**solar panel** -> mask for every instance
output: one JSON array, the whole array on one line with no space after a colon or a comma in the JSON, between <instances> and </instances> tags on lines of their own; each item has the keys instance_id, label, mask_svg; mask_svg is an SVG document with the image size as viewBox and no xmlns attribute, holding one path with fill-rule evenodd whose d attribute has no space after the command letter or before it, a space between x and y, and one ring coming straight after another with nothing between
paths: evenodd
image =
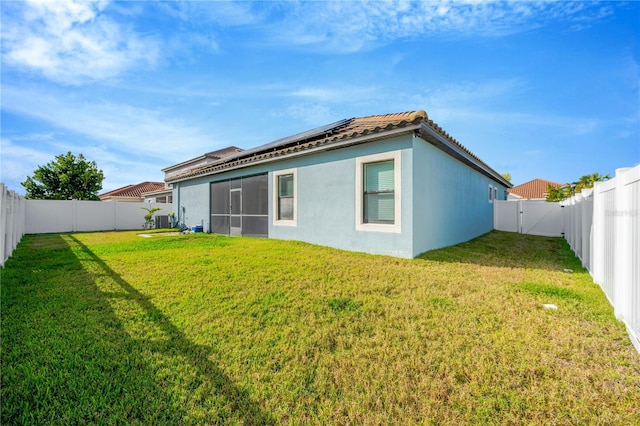
<instances>
[{"instance_id":1,"label":"solar panel","mask_svg":"<svg viewBox=\"0 0 640 426\"><path fill-rule=\"evenodd\" d=\"M274 149L307 139L322 135L336 128L344 125L350 122L352 119L344 119L339 121L313 129L276 140L272 142L225 157L220 161L223 162L238 158L252 155L256 153Z\"/></svg>"}]
</instances>

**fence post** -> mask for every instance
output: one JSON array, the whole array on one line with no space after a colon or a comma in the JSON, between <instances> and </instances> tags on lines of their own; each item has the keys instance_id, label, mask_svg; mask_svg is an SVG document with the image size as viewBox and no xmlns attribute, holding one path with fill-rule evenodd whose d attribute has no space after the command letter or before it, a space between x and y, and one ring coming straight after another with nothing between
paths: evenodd
<instances>
[{"instance_id":1,"label":"fence post","mask_svg":"<svg viewBox=\"0 0 640 426\"><path fill-rule=\"evenodd\" d=\"M523 227L523 200L518 198L517 203L517 231L518 233L522 233Z\"/></svg>"},{"instance_id":2,"label":"fence post","mask_svg":"<svg viewBox=\"0 0 640 426\"><path fill-rule=\"evenodd\" d=\"M8 231L7 227L6 214L6 196L7 190L4 184L0 183L0 228L2 231L2 240L0 244L0 266L3 266L6 259L6 235Z\"/></svg>"},{"instance_id":3,"label":"fence post","mask_svg":"<svg viewBox=\"0 0 640 426\"><path fill-rule=\"evenodd\" d=\"M582 265L589 270L591 270L591 255L590 250L591 232L591 228L593 213L593 202L592 189L584 189L581 193L583 202L582 203L580 211L581 215L581 227L580 231L581 239Z\"/></svg>"},{"instance_id":4,"label":"fence post","mask_svg":"<svg viewBox=\"0 0 640 426\"><path fill-rule=\"evenodd\" d=\"M593 215L592 232L593 240L591 248L592 260L592 268L591 272L594 282L600 285L604 284L605 234L605 210L604 195L602 191L603 182L595 182L593 194Z\"/></svg>"},{"instance_id":5,"label":"fence post","mask_svg":"<svg viewBox=\"0 0 640 426\"><path fill-rule=\"evenodd\" d=\"M617 317L622 320L628 320L630 316L631 292L631 278L630 274L632 267L632 260L630 257L632 253L631 240L632 225L631 208L631 199L632 195L628 189L626 184L625 173L629 168L616 169L615 186L615 210L613 213L616 225L615 264L615 278L614 297L616 302L614 308Z\"/></svg>"}]
</instances>

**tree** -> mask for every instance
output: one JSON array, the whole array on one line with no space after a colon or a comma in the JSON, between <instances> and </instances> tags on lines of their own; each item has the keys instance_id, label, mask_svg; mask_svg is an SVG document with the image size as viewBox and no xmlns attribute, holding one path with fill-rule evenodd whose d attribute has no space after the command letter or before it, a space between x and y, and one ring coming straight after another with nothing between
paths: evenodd
<instances>
[{"instance_id":1,"label":"tree","mask_svg":"<svg viewBox=\"0 0 640 426\"><path fill-rule=\"evenodd\" d=\"M574 193L577 193L587 188L592 188L596 182L606 181L606 180L610 179L610 175L601 175L598 173L594 173L582 176L575 184Z\"/></svg>"},{"instance_id":2,"label":"tree","mask_svg":"<svg viewBox=\"0 0 640 426\"><path fill-rule=\"evenodd\" d=\"M151 208L141 207L141 209L145 210L148 212L144 215L145 221L144 227L149 229L153 228L154 223L153 220L153 216L156 211L160 211L161 209L162 208L155 207Z\"/></svg>"},{"instance_id":3,"label":"tree","mask_svg":"<svg viewBox=\"0 0 640 426\"><path fill-rule=\"evenodd\" d=\"M569 183L560 187L556 188L549 185L547 191L546 201L553 202L557 202L569 198L577 193L581 192L583 189L592 188L596 182L606 181L611 177L608 175L601 175L598 173L593 173L591 174L582 176L577 182Z\"/></svg>"},{"instance_id":4,"label":"tree","mask_svg":"<svg viewBox=\"0 0 640 426\"><path fill-rule=\"evenodd\" d=\"M510 182L511 180L511 174L507 172L508 173L502 173L501 175L506 181Z\"/></svg>"},{"instance_id":5,"label":"tree","mask_svg":"<svg viewBox=\"0 0 640 426\"><path fill-rule=\"evenodd\" d=\"M76 156L69 152L63 155L57 155L54 160L44 166L40 166L34 171L33 176L29 176L21 185L26 189L26 198L31 199L67 200L75 199L80 200L99 200L98 193L102 188L104 177L103 171L98 169L95 161L87 161L82 154Z\"/></svg>"},{"instance_id":6,"label":"tree","mask_svg":"<svg viewBox=\"0 0 640 426\"><path fill-rule=\"evenodd\" d=\"M547 190L546 201L549 202L558 202L570 197L572 195L571 184L567 184L559 187L557 187L550 185L547 186Z\"/></svg>"}]
</instances>

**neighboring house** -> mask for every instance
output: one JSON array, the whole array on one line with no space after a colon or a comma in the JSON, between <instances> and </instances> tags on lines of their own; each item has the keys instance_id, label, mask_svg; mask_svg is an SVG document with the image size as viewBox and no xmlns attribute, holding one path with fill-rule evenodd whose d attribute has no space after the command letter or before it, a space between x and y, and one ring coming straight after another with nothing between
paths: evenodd
<instances>
[{"instance_id":1,"label":"neighboring house","mask_svg":"<svg viewBox=\"0 0 640 426\"><path fill-rule=\"evenodd\" d=\"M192 170L196 170L210 164L219 162L223 158L242 152L242 149L234 146L230 146L219 150L206 153L200 156L169 167L162 169L165 174L165 182L169 182L172 177L178 175L182 175Z\"/></svg>"},{"instance_id":2,"label":"neighboring house","mask_svg":"<svg viewBox=\"0 0 640 426\"><path fill-rule=\"evenodd\" d=\"M172 192L171 188L167 188L163 182L143 182L138 184L125 186L99 195L99 198L103 201L113 201L136 202L148 201L165 202L171 202ZM158 201L158 199L162 199L165 201Z\"/></svg>"},{"instance_id":3,"label":"neighboring house","mask_svg":"<svg viewBox=\"0 0 640 426\"><path fill-rule=\"evenodd\" d=\"M187 226L202 225L205 231L230 235L244 235L303 241L349 250L411 258L429 250L465 241L493 230L493 199L503 199L510 184L495 171L430 120L424 111L411 112L347 119L285 138L253 149L239 151L205 163L206 155L164 169L166 183L173 186L175 210L181 223Z\"/></svg>"},{"instance_id":4,"label":"neighboring house","mask_svg":"<svg viewBox=\"0 0 640 426\"><path fill-rule=\"evenodd\" d=\"M508 189L508 193L507 200L518 200L522 199L529 200L538 200L542 201L546 200L547 191L549 185L556 188L563 186L563 184L553 182L538 178L532 180Z\"/></svg>"},{"instance_id":5,"label":"neighboring house","mask_svg":"<svg viewBox=\"0 0 640 426\"><path fill-rule=\"evenodd\" d=\"M172 203L173 193L172 188L163 186L163 189L146 192L141 193L144 202L168 203Z\"/></svg>"}]
</instances>

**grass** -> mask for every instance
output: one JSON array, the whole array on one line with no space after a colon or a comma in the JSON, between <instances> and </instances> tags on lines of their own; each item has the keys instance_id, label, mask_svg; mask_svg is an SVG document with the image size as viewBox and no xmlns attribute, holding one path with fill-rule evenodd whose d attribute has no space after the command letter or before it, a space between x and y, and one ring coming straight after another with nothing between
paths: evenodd
<instances>
[{"instance_id":1,"label":"grass","mask_svg":"<svg viewBox=\"0 0 640 426\"><path fill-rule=\"evenodd\" d=\"M640 424L640 358L630 343L623 325L616 321L606 298L561 239L493 232L465 244L427 253L413 261L347 252L302 243L196 234L142 238L132 232L26 235L1 273L1 424L621 424ZM545 302L557 305L557 310L544 310Z\"/></svg>"}]
</instances>

